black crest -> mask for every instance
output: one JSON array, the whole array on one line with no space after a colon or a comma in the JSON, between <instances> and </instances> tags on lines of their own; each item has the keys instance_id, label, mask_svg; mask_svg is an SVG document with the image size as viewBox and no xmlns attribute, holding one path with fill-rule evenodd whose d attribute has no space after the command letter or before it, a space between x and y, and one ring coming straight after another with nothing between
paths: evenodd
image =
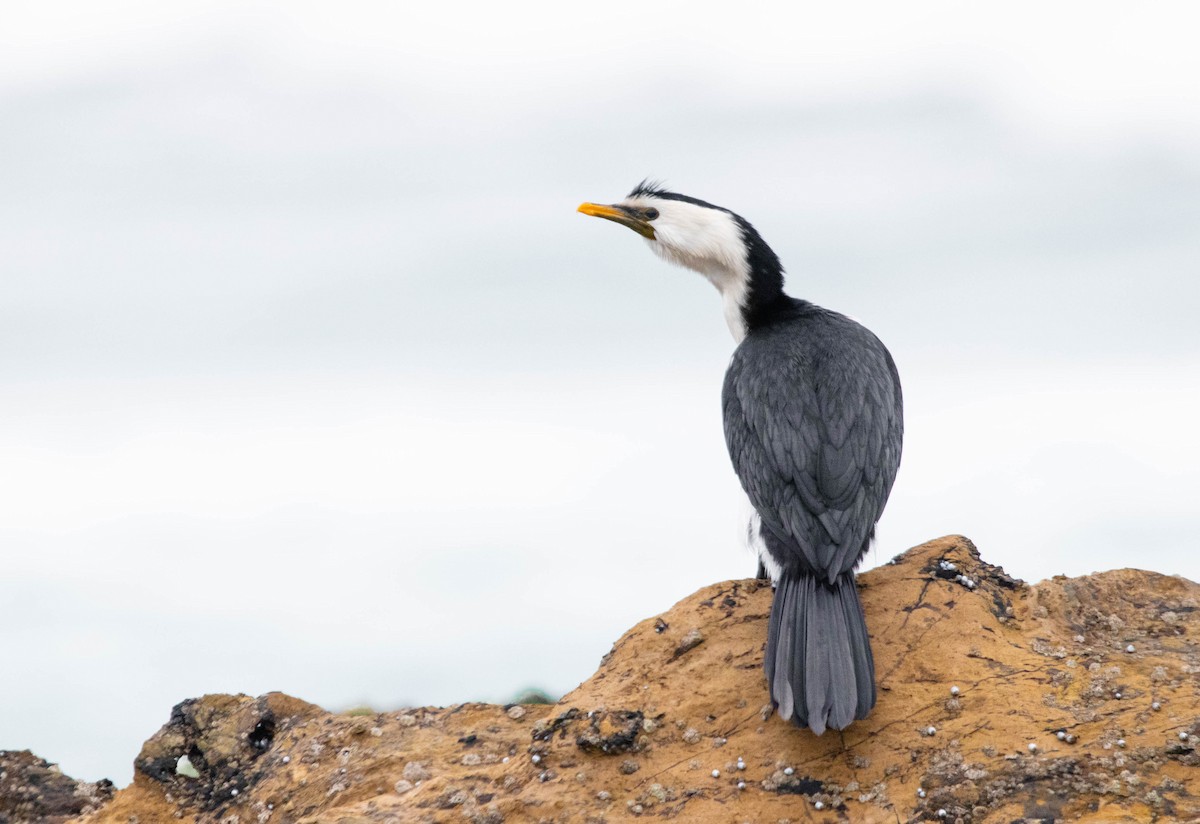
<instances>
[{"instance_id":1,"label":"black crest","mask_svg":"<svg viewBox=\"0 0 1200 824\"><path fill-rule=\"evenodd\" d=\"M672 194L665 189L663 182L647 178L636 185L632 191L628 195L629 198L644 196L659 196L663 194Z\"/></svg>"},{"instance_id":2,"label":"black crest","mask_svg":"<svg viewBox=\"0 0 1200 824\"><path fill-rule=\"evenodd\" d=\"M627 197L631 198L638 197L651 197L663 200L674 200L733 214L730 210L715 205L699 199L667 190L662 182L647 178L638 184Z\"/></svg>"}]
</instances>

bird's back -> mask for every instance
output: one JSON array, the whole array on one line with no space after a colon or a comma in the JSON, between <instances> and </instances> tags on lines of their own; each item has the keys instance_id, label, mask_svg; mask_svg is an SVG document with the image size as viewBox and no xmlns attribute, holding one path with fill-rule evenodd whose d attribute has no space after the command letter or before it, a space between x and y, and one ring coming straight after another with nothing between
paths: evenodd
<instances>
[{"instance_id":1,"label":"bird's back","mask_svg":"<svg viewBox=\"0 0 1200 824\"><path fill-rule=\"evenodd\" d=\"M899 465L903 430L900 383L892 357L874 334L848 317L790 298L774 320L751 331L736 350L726 375L723 392L725 432L731 458L744 488L775 543L791 550L779 560L784 568L794 565L829 581L857 565L886 502Z\"/></svg>"}]
</instances>

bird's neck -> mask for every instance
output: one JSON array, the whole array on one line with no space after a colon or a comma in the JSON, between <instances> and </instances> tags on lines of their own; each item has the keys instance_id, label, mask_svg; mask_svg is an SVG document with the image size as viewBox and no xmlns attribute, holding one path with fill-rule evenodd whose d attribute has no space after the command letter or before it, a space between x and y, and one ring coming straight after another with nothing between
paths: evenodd
<instances>
[{"instance_id":1,"label":"bird's neck","mask_svg":"<svg viewBox=\"0 0 1200 824\"><path fill-rule=\"evenodd\" d=\"M746 244L746 257L733 266L720 266L718 272L703 272L722 294L726 322L736 342L740 343L751 331L768 323L791 305L792 301L783 291L783 270L777 256L747 223L742 233Z\"/></svg>"},{"instance_id":2,"label":"bird's neck","mask_svg":"<svg viewBox=\"0 0 1200 824\"><path fill-rule=\"evenodd\" d=\"M725 320L735 340L740 343L755 328L769 322L788 306L791 300L783 292L783 269L777 256L749 223L736 214L722 210L715 212L726 217L727 223L717 224L714 241L700 251L695 251L687 245L647 241L651 248L664 259L700 273L715 286L722 296Z\"/></svg>"},{"instance_id":3,"label":"bird's neck","mask_svg":"<svg viewBox=\"0 0 1200 824\"><path fill-rule=\"evenodd\" d=\"M781 273L776 272L774 278L746 268L707 267L699 271L718 289L722 297L724 318L735 341L740 343L751 331L767 323L792 301L783 293Z\"/></svg>"}]
</instances>

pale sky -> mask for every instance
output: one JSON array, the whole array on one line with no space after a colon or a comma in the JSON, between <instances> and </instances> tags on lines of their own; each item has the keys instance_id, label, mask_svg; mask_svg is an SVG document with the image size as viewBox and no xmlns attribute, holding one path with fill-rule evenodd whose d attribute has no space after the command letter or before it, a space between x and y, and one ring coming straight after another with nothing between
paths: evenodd
<instances>
[{"instance_id":1,"label":"pale sky","mask_svg":"<svg viewBox=\"0 0 1200 824\"><path fill-rule=\"evenodd\" d=\"M574 213L581 200L615 201L646 175L739 212L756 225L787 266L790 292L859 318L891 347L905 384L907 427L904 463L867 567L947 532L971 536L987 559L1028 580L1132 565L1200 580L1200 437L1200 84L1191 4L776 4L457 4L135 3L7 3L0 29L0 543L5 574L0 579L0 749L31 748L77 777L128 782L137 751L180 700L205 693L284 691L332 709L506 699L528 685L563 693L588 676L620 633L708 583L754 574L720 424L719 385L732 348L717 295L699 276L661 264L631 232Z\"/></svg>"}]
</instances>

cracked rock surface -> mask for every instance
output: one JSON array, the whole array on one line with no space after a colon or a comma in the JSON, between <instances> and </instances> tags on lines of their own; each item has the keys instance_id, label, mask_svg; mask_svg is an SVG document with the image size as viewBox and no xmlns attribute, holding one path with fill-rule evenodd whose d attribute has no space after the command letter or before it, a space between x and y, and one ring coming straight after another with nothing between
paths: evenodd
<instances>
[{"instance_id":1,"label":"cracked rock surface","mask_svg":"<svg viewBox=\"0 0 1200 824\"><path fill-rule=\"evenodd\" d=\"M1132 569L1027 585L982 560L969 540L954 535L919 546L859 578L876 660L879 699L871 718L818 738L772 714L761 668L771 594L769 586L751 580L716 583L630 629L604 658L598 671L555 705L459 705L352 717L332 714L288 696L208 696L182 703L136 759L136 780L101 809L79 820L90 822L220 822L226 824L313 822L475 822L602 822L660 818L691 822L1130 821L1183 821L1200 819L1200 586L1184 579Z\"/></svg>"}]
</instances>

